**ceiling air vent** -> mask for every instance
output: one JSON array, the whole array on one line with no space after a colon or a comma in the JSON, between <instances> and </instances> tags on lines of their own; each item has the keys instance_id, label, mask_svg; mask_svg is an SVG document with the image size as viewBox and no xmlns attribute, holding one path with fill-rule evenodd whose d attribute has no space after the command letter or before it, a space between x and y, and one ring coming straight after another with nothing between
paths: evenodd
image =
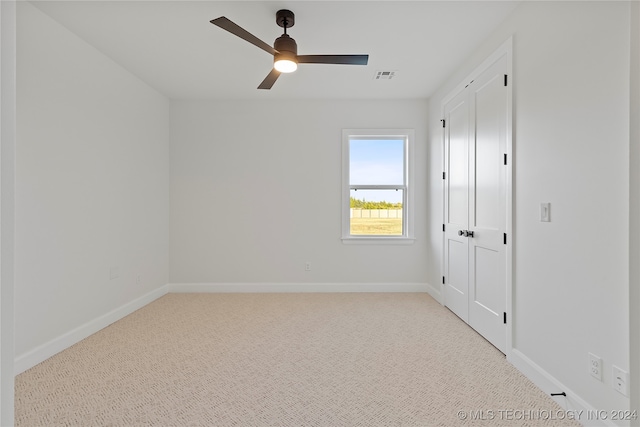
<instances>
[{"instance_id":1,"label":"ceiling air vent","mask_svg":"<svg viewBox=\"0 0 640 427\"><path fill-rule=\"evenodd\" d=\"M390 80L394 78L396 72L394 71L376 71L376 73L374 77L375 80Z\"/></svg>"}]
</instances>

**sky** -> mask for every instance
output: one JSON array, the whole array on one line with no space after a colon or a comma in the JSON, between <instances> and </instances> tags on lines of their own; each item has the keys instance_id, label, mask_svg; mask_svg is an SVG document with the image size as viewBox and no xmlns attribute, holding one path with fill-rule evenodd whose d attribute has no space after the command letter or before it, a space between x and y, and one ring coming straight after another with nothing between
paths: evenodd
<instances>
[{"instance_id":1,"label":"sky","mask_svg":"<svg viewBox=\"0 0 640 427\"><path fill-rule=\"evenodd\" d=\"M404 139L351 139L349 148L350 174L350 185L400 185L404 183L403 177L404 171ZM387 190L351 190L351 196L360 200L364 199L368 201L385 201L393 203L402 202L403 196L403 191Z\"/></svg>"}]
</instances>

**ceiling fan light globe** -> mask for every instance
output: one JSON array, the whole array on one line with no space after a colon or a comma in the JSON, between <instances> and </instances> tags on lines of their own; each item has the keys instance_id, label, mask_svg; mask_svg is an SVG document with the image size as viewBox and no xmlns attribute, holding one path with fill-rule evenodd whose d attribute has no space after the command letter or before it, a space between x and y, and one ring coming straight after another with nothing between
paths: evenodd
<instances>
[{"instance_id":1,"label":"ceiling fan light globe","mask_svg":"<svg viewBox=\"0 0 640 427\"><path fill-rule=\"evenodd\" d=\"M274 62L274 68L278 71L282 73L290 73L296 71L297 67L297 63L294 61L290 59L279 59Z\"/></svg>"}]
</instances>

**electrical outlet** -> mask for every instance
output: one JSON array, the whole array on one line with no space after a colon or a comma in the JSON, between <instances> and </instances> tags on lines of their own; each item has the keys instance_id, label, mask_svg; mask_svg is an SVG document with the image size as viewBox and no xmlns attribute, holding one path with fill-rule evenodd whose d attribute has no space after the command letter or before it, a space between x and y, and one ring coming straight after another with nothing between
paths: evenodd
<instances>
[{"instance_id":1,"label":"electrical outlet","mask_svg":"<svg viewBox=\"0 0 640 427\"><path fill-rule=\"evenodd\" d=\"M589 369L590 375L602 382L602 359L599 357L591 353L587 353L589 354Z\"/></svg>"},{"instance_id":2,"label":"electrical outlet","mask_svg":"<svg viewBox=\"0 0 640 427\"><path fill-rule=\"evenodd\" d=\"M628 373L624 371L620 368L614 365L612 371L613 377L613 388L617 391L625 396L628 396L628 381L629 377Z\"/></svg>"},{"instance_id":3,"label":"electrical outlet","mask_svg":"<svg viewBox=\"0 0 640 427\"><path fill-rule=\"evenodd\" d=\"M305 271L311 271L311 264L310 262L306 262L305 265Z\"/></svg>"}]
</instances>

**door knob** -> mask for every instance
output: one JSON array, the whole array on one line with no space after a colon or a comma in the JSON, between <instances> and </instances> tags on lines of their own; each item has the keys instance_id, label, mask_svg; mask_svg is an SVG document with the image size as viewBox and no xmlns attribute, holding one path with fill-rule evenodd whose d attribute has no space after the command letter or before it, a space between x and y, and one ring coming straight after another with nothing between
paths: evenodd
<instances>
[{"instance_id":1,"label":"door knob","mask_svg":"<svg viewBox=\"0 0 640 427\"><path fill-rule=\"evenodd\" d=\"M459 229L458 234L459 236L463 236L465 232L466 231L460 230Z\"/></svg>"},{"instance_id":2,"label":"door knob","mask_svg":"<svg viewBox=\"0 0 640 427\"><path fill-rule=\"evenodd\" d=\"M474 235L474 232L472 231L466 231L465 234L465 236L472 237L473 239Z\"/></svg>"}]
</instances>

